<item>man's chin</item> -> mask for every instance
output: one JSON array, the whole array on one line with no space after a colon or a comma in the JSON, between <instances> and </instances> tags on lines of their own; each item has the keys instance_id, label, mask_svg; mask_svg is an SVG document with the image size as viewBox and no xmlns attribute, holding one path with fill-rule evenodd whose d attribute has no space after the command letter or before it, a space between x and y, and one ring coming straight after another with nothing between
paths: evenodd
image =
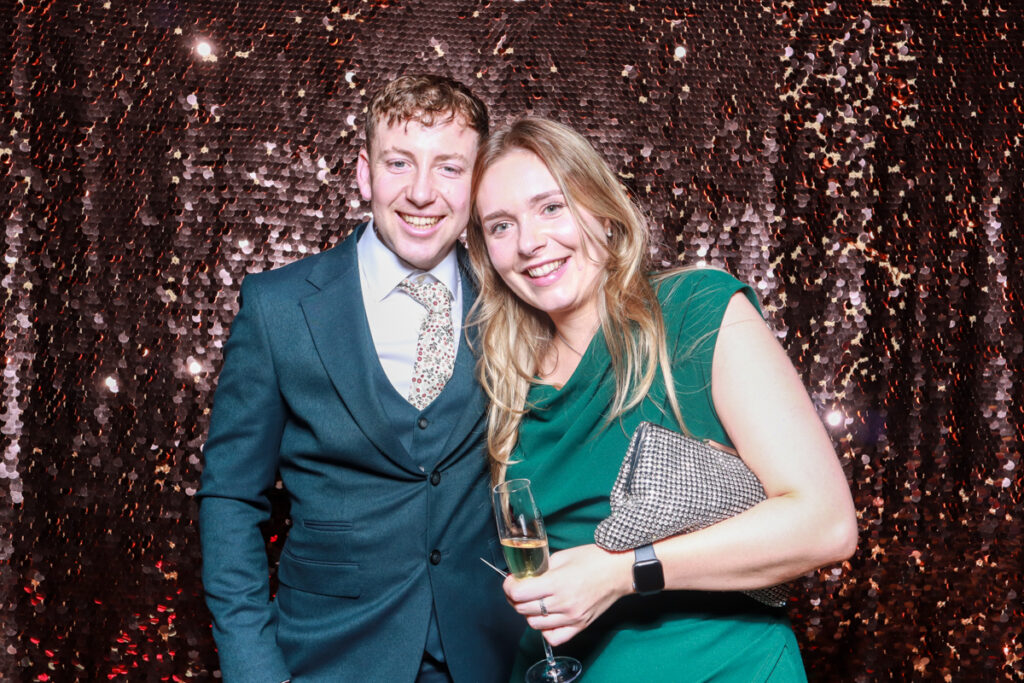
<instances>
[{"instance_id":1,"label":"man's chin","mask_svg":"<svg viewBox=\"0 0 1024 683\"><path fill-rule=\"evenodd\" d=\"M430 270L447 256L453 249L464 229L453 235L448 228L452 219L448 217L427 228L420 230L404 221L399 220L393 214L388 217L396 221L383 224L378 220L374 220L374 228L379 240L407 266L420 270Z\"/></svg>"},{"instance_id":2,"label":"man's chin","mask_svg":"<svg viewBox=\"0 0 1024 683\"><path fill-rule=\"evenodd\" d=\"M426 271L430 270L443 260L454 248L456 240L454 239L445 245L439 245L435 243L412 245L406 244L392 250L401 261L414 269Z\"/></svg>"}]
</instances>

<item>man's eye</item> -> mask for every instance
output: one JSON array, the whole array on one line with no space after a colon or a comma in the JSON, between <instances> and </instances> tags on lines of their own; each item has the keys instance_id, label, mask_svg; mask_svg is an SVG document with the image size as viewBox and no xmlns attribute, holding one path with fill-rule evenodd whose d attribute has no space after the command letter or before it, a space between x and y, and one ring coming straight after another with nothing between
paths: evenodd
<instances>
[{"instance_id":1,"label":"man's eye","mask_svg":"<svg viewBox=\"0 0 1024 683\"><path fill-rule=\"evenodd\" d=\"M443 166L442 169L443 172L450 175L460 175L462 172L462 168L455 166Z\"/></svg>"},{"instance_id":2,"label":"man's eye","mask_svg":"<svg viewBox=\"0 0 1024 683\"><path fill-rule=\"evenodd\" d=\"M388 167L396 170L400 170L404 169L408 167L408 162L401 160L393 160L388 162Z\"/></svg>"}]
</instances>

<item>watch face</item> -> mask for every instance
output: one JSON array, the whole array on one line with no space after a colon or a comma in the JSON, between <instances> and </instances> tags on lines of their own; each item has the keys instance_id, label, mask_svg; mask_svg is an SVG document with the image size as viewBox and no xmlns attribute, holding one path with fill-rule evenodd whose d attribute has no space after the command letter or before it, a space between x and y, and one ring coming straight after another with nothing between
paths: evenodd
<instances>
[{"instance_id":1,"label":"watch face","mask_svg":"<svg viewBox=\"0 0 1024 683\"><path fill-rule=\"evenodd\" d=\"M662 566L659 560L650 560L636 563L633 566L633 570L634 582L637 592L643 593L661 591L664 587L664 579Z\"/></svg>"}]
</instances>

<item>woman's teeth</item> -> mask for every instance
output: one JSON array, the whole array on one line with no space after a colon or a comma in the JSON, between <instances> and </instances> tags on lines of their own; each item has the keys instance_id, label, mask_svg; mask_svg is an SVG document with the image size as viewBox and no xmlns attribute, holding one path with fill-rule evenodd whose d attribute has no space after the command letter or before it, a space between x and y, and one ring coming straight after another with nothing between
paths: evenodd
<instances>
[{"instance_id":1,"label":"woman's teeth","mask_svg":"<svg viewBox=\"0 0 1024 683\"><path fill-rule=\"evenodd\" d=\"M533 278L539 278L551 273L558 269L565 263L566 259L560 259L560 260L547 263L527 270L528 275Z\"/></svg>"}]
</instances>

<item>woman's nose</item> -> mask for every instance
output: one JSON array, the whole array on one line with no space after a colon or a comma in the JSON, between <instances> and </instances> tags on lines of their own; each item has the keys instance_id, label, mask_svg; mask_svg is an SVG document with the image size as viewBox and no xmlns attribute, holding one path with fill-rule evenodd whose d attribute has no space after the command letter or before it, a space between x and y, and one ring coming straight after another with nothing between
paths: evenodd
<instances>
[{"instance_id":1,"label":"woman's nose","mask_svg":"<svg viewBox=\"0 0 1024 683\"><path fill-rule=\"evenodd\" d=\"M518 247L520 252L527 255L535 253L545 245L547 240L544 230L533 221L527 220L521 224L518 234Z\"/></svg>"}]
</instances>

